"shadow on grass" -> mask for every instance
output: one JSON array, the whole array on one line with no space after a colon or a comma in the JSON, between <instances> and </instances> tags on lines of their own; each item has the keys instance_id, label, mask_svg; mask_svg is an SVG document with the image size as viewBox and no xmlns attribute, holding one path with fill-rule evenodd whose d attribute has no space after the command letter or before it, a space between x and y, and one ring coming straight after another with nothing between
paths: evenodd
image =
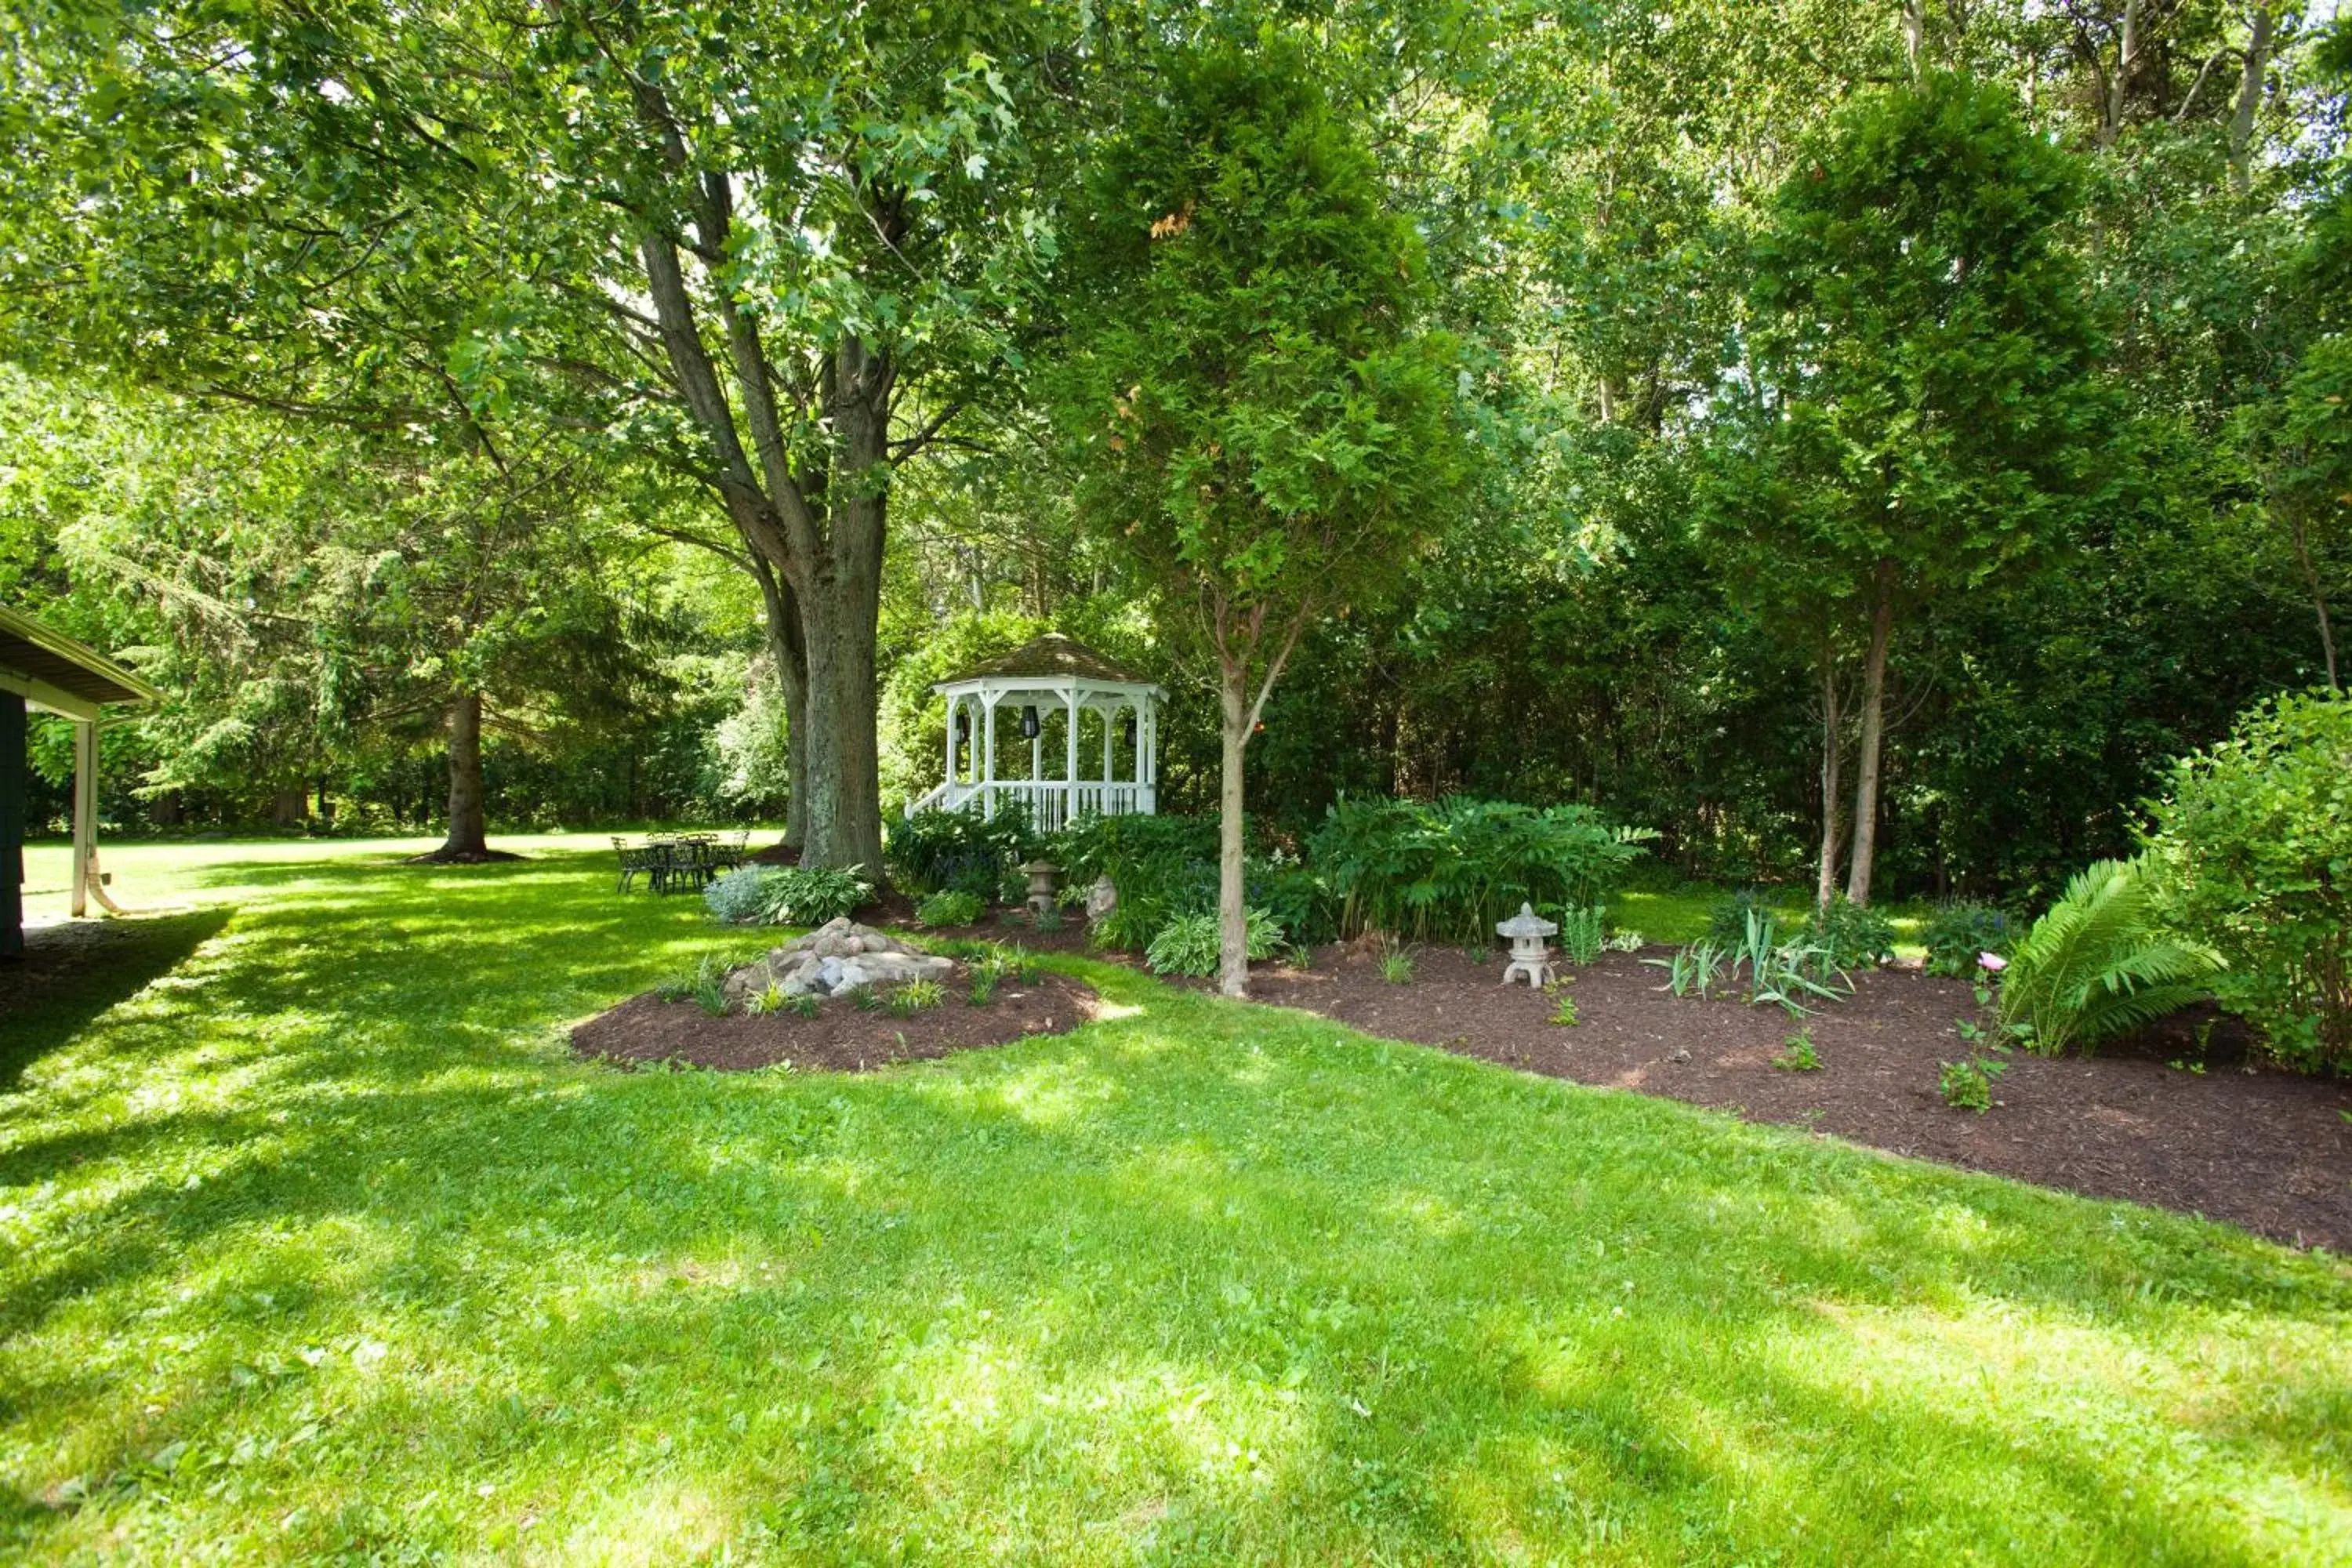
<instances>
[{"instance_id":1,"label":"shadow on grass","mask_svg":"<svg viewBox=\"0 0 2352 1568\"><path fill-rule=\"evenodd\" d=\"M2250 1489L2326 1525L2342 1501L2338 1341L2352 1286L2334 1267L2192 1222L1891 1160L1663 1102L1540 1081L1292 1014L1198 997L1109 966L1062 959L1125 1011L1076 1034L869 1076L613 1072L564 1061L555 1030L730 935L684 906L615 898L588 856L518 868L349 869L252 906L178 984L101 1019L16 1108L0 1182L40 1228L0 1278L0 1436L44 1458L0 1484L0 1542L56 1550L142 1528L182 1555L504 1555L594 1556L630 1538L676 1541L679 1553L881 1559L912 1538L940 1560L1463 1561L1610 1554L1653 1560L2279 1561L2293 1555L2231 1511ZM277 1537L239 1537L266 1498Z\"/></svg>"},{"instance_id":2,"label":"shadow on grass","mask_svg":"<svg viewBox=\"0 0 2352 1568\"><path fill-rule=\"evenodd\" d=\"M69 1040L101 1016L177 967L227 923L231 910L216 908L187 914L105 922L81 922L37 928L27 931L25 959L0 968L0 1094L16 1091L26 1068Z\"/></svg>"}]
</instances>

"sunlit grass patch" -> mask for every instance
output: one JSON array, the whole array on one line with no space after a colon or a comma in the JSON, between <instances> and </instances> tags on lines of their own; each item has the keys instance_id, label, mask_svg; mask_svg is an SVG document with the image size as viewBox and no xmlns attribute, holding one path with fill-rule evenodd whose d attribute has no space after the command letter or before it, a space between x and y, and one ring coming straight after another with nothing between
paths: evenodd
<instances>
[{"instance_id":1,"label":"sunlit grass patch","mask_svg":"<svg viewBox=\"0 0 2352 1568\"><path fill-rule=\"evenodd\" d=\"M118 870L235 910L156 975L99 997L0 1089L0 1554L236 1558L1131 1562L2330 1562L2352 1555L2352 1283L2338 1259L2291 1254L2215 1226L1917 1164L1632 1095L1588 1091L1066 959L1106 999L1105 1017L1076 1033L863 1075L621 1071L570 1060L562 1028L697 960L772 940L711 929L693 900L617 896L594 846L531 844L513 867L412 868L385 847L316 845L245 864L243 845L111 858Z\"/></svg>"}]
</instances>

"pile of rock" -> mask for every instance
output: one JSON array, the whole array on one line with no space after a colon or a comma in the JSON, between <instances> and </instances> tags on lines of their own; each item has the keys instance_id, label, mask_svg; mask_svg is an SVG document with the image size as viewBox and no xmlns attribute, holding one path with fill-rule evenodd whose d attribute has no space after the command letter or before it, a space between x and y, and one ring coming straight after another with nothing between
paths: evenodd
<instances>
[{"instance_id":1,"label":"pile of rock","mask_svg":"<svg viewBox=\"0 0 2352 1568\"><path fill-rule=\"evenodd\" d=\"M764 960L731 971L724 985L729 1005L739 1007L746 997L764 993L772 981L787 995L809 994L841 995L861 987L886 988L914 980L945 981L954 970L950 960L923 953L890 934L841 917L799 939L772 950Z\"/></svg>"}]
</instances>

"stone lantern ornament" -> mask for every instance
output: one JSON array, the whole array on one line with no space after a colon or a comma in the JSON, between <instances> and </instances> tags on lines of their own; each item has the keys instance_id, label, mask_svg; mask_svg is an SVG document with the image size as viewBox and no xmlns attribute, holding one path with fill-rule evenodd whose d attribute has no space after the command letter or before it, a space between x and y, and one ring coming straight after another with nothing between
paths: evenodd
<instances>
[{"instance_id":1,"label":"stone lantern ornament","mask_svg":"<svg viewBox=\"0 0 2352 1568\"><path fill-rule=\"evenodd\" d=\"M1060 867L1051 862L1041 858L1025 864L1019 868L1028 879L1026 905L1029 911L1037 915L1050 914L1055 910Z\"/></svg>"},{"instance_id":2,"label":"stone lantern ornament","mask_svg":"<svg viewBox=\"0 0 2352 1568\"><path fill-rule=\"evenodd\" d=\"M1531 988L1539 988L1553 978L1554 968L1545 939L1558 932L1558 923L1536 915L1530 904L1524 903L1518 915L1496 923L1496 933L1509 941L1511 956L1502 981L1506 985L1523 973Z\"/></svg>"}]
</instances>

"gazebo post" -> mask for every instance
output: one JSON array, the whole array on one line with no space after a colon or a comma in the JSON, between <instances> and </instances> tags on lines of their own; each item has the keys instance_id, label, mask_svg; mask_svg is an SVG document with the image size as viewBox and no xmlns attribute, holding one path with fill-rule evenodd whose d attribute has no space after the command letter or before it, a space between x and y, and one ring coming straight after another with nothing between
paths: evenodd
<instances>
[{"instance_id":1,"label":"gazebo post","mask_svg":"<svg viewBox=\"0 0 2352 1568\"><path fill-rule=\"evenodd\" d=\"M22 921L23 844L26 795L27 723L26 700L20 693L0 689L0 958L18 958L24 953Z\"/></svg>"},{"instance_id":2,"label":"gazebo post","mask_svg":"<svg viewBox=\"0 0 2352 1568\"><path fill-rule=\"evenodd\" d=\"M955 734L956 718L961 708L961 699L958 698L950 703L944 728L945 769L943 775L951 795L956 784L956 742Z\"/></svg>"},{"instance_id":3,"label":"gazebo post","mask_svg":"<svg viewBox=\"0 0 2352 1568\"><path fill-rule=\"evenodd\" d=\"M984 818L992 819L995 802L994 782L996 770L995 729L996 704L992 695L983 692L985 746L984 770L982 784Z\"/></svg>"},{"instance_id":4,"label":"gazebo post","mask_svg":"<svg viewBox=\"0 0 2352 1568\"><path fill-rule=\"evenodd\" d=\"M1104 729L1101 781L1105 787L1105 797L1108 801L1108 787L1114 779L1113 738L1120 704L1115 702L1103 715Z\"/></svg>"},{"instance_id":5,"label":"gazebo post","mask_svg":"<svg viewBox=\"0 0 2352 1568\"><path fill-rule=\"evenodd\" d=\"M74 724L75 773L73 789L72 859L69 879L69 914L78 920L87 914L88 889L95 847L96 785L96 723L89 721L77 721Z\"/></svg>"},{"instance_id":6,"label":"gazebo post","mask_svg":"<svg viewBox=\"0 0 2352 1568\"><path fill-rule=\"evenodd\" d=\"M1080 709L1077 686L1074 683L1064 689L1067 716L1066 756L1063 795L1063 824L1066 824L1076 816L1076 785L1078 779L1079 750L1078 728Z\"/></svg>"}]
</instances>

